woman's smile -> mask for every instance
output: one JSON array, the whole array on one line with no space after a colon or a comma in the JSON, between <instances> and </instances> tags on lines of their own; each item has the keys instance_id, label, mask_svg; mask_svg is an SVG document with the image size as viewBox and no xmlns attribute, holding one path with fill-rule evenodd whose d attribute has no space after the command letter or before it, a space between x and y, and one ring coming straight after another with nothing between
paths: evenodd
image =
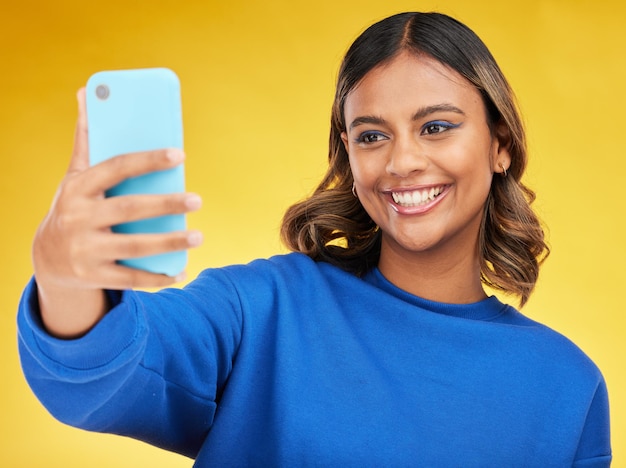
<instances>
[{"instance_id":1,"label":"woman's smile","mask_svg":"<svg viewBox=\"0 0 626 468\"><path fill-rule=\"evenodd\" d=\"M382 192L389 200L390 207L397 212L404 215L420 214L428 212L436 206L445 196L450 187L450 184L439 184L415 188L397 188Z\"/></svg>"}]
</instances>

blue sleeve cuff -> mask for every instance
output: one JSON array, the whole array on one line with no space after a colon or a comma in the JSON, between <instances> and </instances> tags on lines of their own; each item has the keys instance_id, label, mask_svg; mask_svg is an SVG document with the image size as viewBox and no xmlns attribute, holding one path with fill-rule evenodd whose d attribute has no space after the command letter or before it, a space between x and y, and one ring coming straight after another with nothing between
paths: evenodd
<instances>
[{"instance_id":1,"label":"blue sleeve cuff","mask_svg":"<svg viewBox=\"0 0 626 468\"><path fill-rule=\"evenodd\" d=\"M85 382L101 377L115 370L140 356L145 346L148 332L142 310L134 300L132 291L113 291L108 293L112 308L100 322L85 335L79 338L68 340L56 338L47 333L41 320L37 292L36 282L33 277L26 288L20 302L18 313L18 330L21 352L27 352L39 366L62 380L70 382Z\"/></svg>"}]
</instances>

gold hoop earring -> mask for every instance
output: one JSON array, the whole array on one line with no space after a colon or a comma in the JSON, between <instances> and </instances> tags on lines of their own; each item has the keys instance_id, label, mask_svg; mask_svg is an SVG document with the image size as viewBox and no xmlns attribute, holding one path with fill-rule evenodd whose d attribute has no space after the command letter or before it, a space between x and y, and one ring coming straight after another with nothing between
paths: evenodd
<instances>
[{"instance_id":1,"label":"gold hoop earring","mask_svg":"<svg viewBox=\"0 0 626 468\"><path fill-rule=\"evenodd\" d=\"M356 191L356 187L354 182L353 181L352 189L352 193L355 198L358 198Z\"/></svg>"},{"instance_id":2,"label":"gold hoop earring","mask_svg":"<svg viewBox=\"0 0 626 468\"><path fill-rule=\"evenodd\" d=\"M507 177L507 171L503 164L500 161L499 165L503 172L502 173L503 177Z\"/></svg>"}]
</instances>

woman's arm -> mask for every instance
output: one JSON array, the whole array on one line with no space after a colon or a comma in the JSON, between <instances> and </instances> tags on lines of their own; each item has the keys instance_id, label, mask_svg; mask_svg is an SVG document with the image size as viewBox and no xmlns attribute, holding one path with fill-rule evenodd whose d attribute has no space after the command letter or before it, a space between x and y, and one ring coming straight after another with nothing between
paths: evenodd
<instances>
[{"instance_id":1,"label":"woman's arm","mask_svg":"<svg viewBox=\"0 0 626 468\"><path fill-rule=\"evenodd\" d=\"M612 459L610 437L610 423L608 395L605 379L601 379L596 390L595 394L588 411L585 426L581 435L576 456L573 466L580 468L586 467L601 468L609 468Z\"/></svg>"},{"instance_id":2,"label":"woman's arm","mask_svg":"<svg viewBox=\"0 0 626 468\"><path fill-rule=\"evenodd\" d=\"M241 337L242 320L238 293L224 274L214 273L192 282L185 290L167 289L154 293L127 291L109 294L113 307L89 332L76 339L66 340L53 337L43 328L38 311L37 284L31 280L20 302L18 321L20 359L25 376L34 393L51 414L64 423L87 430L126 435L194 458L212 424L218 397L230 374Z\"/></svg>"}]
</instances>

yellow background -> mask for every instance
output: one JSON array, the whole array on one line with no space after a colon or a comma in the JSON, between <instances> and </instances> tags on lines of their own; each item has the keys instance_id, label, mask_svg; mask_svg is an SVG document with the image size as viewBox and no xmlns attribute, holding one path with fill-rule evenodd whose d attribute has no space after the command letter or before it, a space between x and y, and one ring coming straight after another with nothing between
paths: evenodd
<instances>
[{"instance_id":1,"label":"yellow background","mask_svg":"<svg viewBox=\"0 0 626 468\"><path fill-rule=\"evenodd\" d=\"M190 467L191 461L124 438L82 432L54 421L30 392L20 372L16 348L15 312L21 290L31 274L30 244L35 229L48 208L56 186L65 171L71 149L75 112L74 93L95 70L116 68L166 66L176 70L182 82L189 190L202 194L205 204L201 212L191 215L188 224L205 232L205 245L191 254L189 273L193 277L204 267L240 262L282 251L278 238L278 227L284 208L313 189L325 166L329 113L337 67L346 48L364 27L386 15L405 10L438 10L455 16L472 27L487 43L517 92L528 126L531 160L526 180L539 193L535 207L548 226L553 251L525 313L561 331L582 347L604 372L611 396L614 466L626 466L626 423L625 320L623 311L625 248L624 200L626 157L623 143L626 102L626 6L620 1L467 1L277 0L250 1L128 0L88 1L80 0L2 2L0 9L0 186L1 204L0 351L2 358L0 413L0 465L15 467L105 467Z\"/></svg>"}]
</instances>

